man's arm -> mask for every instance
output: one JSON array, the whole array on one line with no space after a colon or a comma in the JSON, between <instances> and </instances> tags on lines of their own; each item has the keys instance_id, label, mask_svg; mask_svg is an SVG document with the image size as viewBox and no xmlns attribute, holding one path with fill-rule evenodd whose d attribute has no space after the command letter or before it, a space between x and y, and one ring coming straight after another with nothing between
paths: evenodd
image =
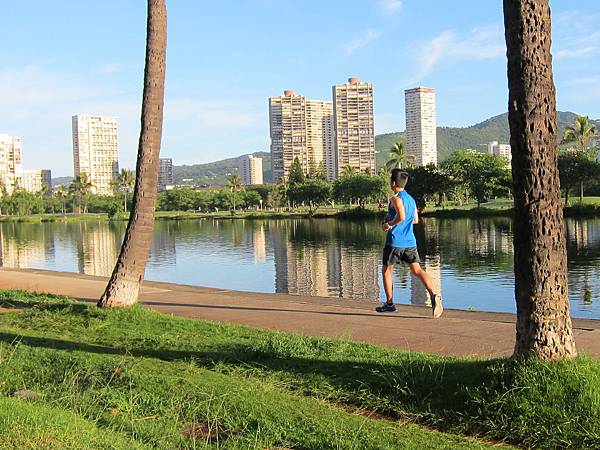
<instances>
[{"instance_id":1,"label":"man's arm","mask_svg":"<svg viewBox=\"0 0 600 450\"><path fill-rule=\"evenodd\" d=\"M396 212L394 219L384 224L384 231L388 231L392 227L406 219L406 213L402 201L397 197L393 197L391 200L393 206Z\"/></svg>"},{"instance_id":2,"label":"man's arm","mask_svg":"<svg viewBox=\"0 0 600 450\"><path fill-rule=\"evenodd\" d=\"M415 213L414 217L413 224L418 224L419 222L418 212L415 208Z\"/></svg>"}]
</instances>

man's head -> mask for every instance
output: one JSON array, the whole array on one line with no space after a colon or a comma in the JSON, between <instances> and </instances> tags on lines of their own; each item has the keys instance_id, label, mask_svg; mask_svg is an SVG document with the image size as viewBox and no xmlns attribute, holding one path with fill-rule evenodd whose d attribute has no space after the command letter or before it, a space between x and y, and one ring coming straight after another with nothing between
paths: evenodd
<instances>
[{"instance_id":1,"label":"man's head","mask_svg":"<svg viewBox=\"0 0 600 450\"><path fill-rule=\"evenodd\" d=\"M391 171L390 185L393 190L400 190L404 189L408 181L409 177L406 172L396 168Z\"/></svg>"}]
</instances>

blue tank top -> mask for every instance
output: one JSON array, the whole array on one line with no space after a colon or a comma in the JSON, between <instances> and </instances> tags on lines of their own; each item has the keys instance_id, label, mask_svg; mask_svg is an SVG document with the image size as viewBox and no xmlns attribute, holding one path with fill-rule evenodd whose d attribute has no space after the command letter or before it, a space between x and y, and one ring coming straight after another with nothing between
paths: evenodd
<instances>
[{"instance_id":1,"label":"blue tank top","mask_svg":"<svg viewBox=\"0 0 600 450\"><path fill-rule=\"evenodd\" d=\"M386 245L397 248L409 248L416 247L416 238L413 231L413 224L415 216L416 206L415 200L405 191L400 191L396 196L402 201L406 215L405 220L395 225L387 232ZM396 215L396 211L392 204L391 200L388 205L388 216L385 221L391 221Z\"/></svg>"}]
</instances>

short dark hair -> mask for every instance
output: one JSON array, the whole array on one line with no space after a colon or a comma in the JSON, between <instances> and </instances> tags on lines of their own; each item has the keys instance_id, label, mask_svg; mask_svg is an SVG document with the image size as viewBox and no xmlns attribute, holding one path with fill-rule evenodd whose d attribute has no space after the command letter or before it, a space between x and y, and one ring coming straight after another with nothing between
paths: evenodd
<instances>
[{"instance_id":1,"label":"short dark hair","mask_svg":"<svg viewBox=\"0 0 600 450\"><path fill-rule=\"evenodd\" d=\"M400 188L404 188L406 185L408 181L409 177L408 173L400 169L396 168L391 171L391 180L396 186Z\"/></svg>"}]
</instances>

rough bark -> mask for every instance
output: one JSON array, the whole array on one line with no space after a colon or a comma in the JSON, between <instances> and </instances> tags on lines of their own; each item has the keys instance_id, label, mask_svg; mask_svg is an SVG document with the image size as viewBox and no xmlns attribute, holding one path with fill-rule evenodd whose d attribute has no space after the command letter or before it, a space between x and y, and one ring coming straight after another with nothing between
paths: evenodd
<instances>
[{"instance_id":1,"label":"rough bark","mask_svg":"<svg viewBox=\"0 0 600 450\"><path fill-rule=\"evenodd\" d=\"M513 191L515 208L514 249L515 292L517 307L515 357L535 357L547 360L573 357L577 355L570 318L567 281L567 261L557 160L558 155L555 90L552 71L551 40L551 18L548 0L504 0L505 35L507 46L509 97L509 118L512 152Z\"/></svg>"},{"instance_id":2,"label":"rough bark","mask_svg":"<svg viewBox=\"0 0 600 450\"><path fill-rule=\"evenodd\" d=\"M136 176L132 206L129 221L117 263L103 295L98 302L99 307L120 307L133 305L137 300L144 274L151 243L156 202L159 165L159 155L162 132L166 49L166 28L167 24L165 0L148 0L147 32L143 98L141 118L141 128L136 169Z\"/></svg>"}]
</instances>

